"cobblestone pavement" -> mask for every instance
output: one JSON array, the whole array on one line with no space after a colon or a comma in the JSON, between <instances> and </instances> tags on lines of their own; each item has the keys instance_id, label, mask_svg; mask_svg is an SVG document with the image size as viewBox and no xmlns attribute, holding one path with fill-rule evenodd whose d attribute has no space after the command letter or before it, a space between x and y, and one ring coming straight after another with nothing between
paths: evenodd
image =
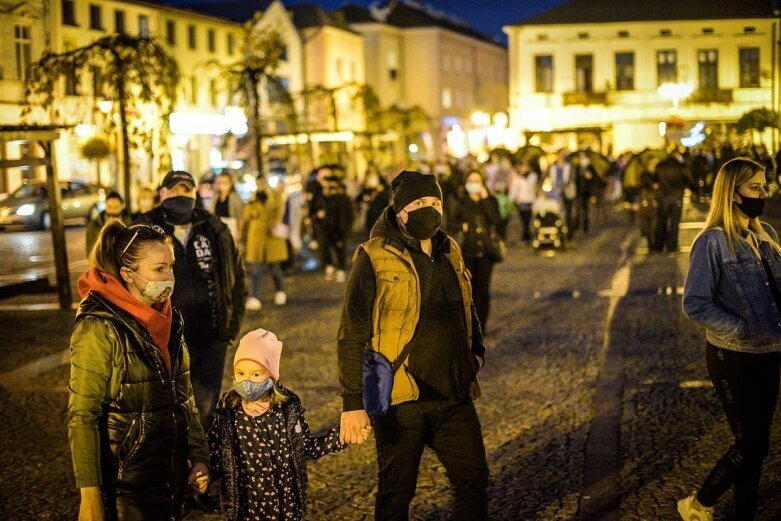
<instances>
[{"instance_id":1,"label":"cobblestone pavement","mask_svg":"<svg viewBox=\"0 0 781 521\"><path fill-rule=\"evenodd\" d=\"M493 286L493 308L489 325L487 366L480 375L485 397L478 402L491 472L490 505L491 519L534 520L575 520L582 486L585 446L588 437L608 303L599 292L609 288L625 246L637 244L636 233L623 216L612 216L573 248L549 257L512 244L507 260L497 268ZM623 457L621 518L629 519L675 519L674 500L698 484L725 446L728 433L713 391L707 387L681 387L680 382L705 380L702 334L683 317L675 290L681 281L686 258L633 254L633 266L628 295L620 300L610 332L612 341L623 347L626 376L621 452ZM0 519L74 519L78 500L71 473L65 424L67 365L61 365L0 392ZM301 396L314 430L335 425L339 417L335 338L344 286L325 282L315 274L302 274L288 280L289 305L279 308L265 302L263 311L249 314L243 329L264 327L275 331L285 342L281 378ZM370 443L310 464L310 520L371 520L376 478L375 449ZM0 354L0 373L6 373L41 356L60 353L67 347L72 313L4 311L0 313L0 335L6 347ZM449 519L448 483L443 469L428 452L422 462L417 495L412 507L412 519ZM777 431L766 469L761 498L763 519L777 519L781 481L781 445ZM191 515L189 519L219 519L215 516ZM671 286L672 296L656 289Z\"/></svg>"}]
</instances>

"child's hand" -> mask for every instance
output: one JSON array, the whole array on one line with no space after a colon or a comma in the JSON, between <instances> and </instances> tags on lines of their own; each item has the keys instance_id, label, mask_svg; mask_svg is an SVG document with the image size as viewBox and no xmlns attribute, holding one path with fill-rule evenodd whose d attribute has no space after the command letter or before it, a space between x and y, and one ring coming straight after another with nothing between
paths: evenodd
<instances>
[{"instance_id":1,"label":"child's hand","mask_svg":"<svg viewBox=\"0 0 781 521\"><path fill-rule=\"evenodd\" d=\"M209 480L208 468L203 463L194 463L190 470L190 473L188 478L188 482L198 493L202 494L206 492L208 486Z\"/></svg>"}]
</instances>

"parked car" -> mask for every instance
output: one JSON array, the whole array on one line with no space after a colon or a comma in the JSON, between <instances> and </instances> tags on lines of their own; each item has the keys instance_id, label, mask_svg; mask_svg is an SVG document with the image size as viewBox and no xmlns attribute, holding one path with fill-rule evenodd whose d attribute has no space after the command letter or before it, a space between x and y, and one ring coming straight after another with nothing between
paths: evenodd
<instances>
[{"instance_id":1,"label":"parked car","mask_svg":"<svg viewBox=\"0 0 781 521\"><path fill-rule=\"evenodd\" d=\"M47 184L42 182L32 182L24 184L8 197L0 202L0 227L13 226L26 226L47 229L51 226ZM106 190L98 185L90 185L74 181L62 181L60 184L63 219L81 219L88 221L99 213L104 207Z\"/></svg>"}]
</instances>

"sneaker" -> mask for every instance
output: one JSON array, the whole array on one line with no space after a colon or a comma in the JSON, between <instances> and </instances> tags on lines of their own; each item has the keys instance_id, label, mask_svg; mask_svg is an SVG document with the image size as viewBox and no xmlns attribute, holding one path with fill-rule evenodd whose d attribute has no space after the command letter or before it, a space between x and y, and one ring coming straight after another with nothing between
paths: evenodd
<instances>
[{"instance_id":1,"label":"sneaker","mask_svg":"<svg viewBox=\"0 0 781 521\"><path fill-rule=\"evenodd\" d=\"M344 270L338 270L337 272L336 270L335 281L338 283L344 283L346 280L346 274Z\"/></svg>"},{"instance_id":2,"label":"sneaker","mask_svg":"<svg viewBox=\"0 0 781 521\"><path fill-rule=\"evenodd\" d=\"M280 306L285 305L287 301L287 297L285 292L283 291L277 291L274 296L274 304L278 306Z\"/></svg>"},{"instance_id":3,"label":"sneaker","mask_svg":"<svg viewBox=\"0 0 781 521\"><path fill-rule=\"evenodd\" d=\"M260 300L254 297L249 297L246 302L246 310L251 311L257 311L261 309L262 305Z\"/></svg>"},{"instance_id":4,"label":"sneaker","mask_svg":"<svg viewBox=\"0 0 781 521\"><path fill-rule=\"evenodd\" d=\"M328 281L332 281L334 277L335 270L334 266L328 265L325 268L325 280Z\"/></svg>"},{"instance_id":5,"label":"sneaker","mask_svg":"<svg viewBox=\"0 0 781 521\"><path fill-rule=\"evenodd\" d=\"M677 509L679 514L684 521L713 521L713 508L702 506L696 499L696 493L693 493L692 495L677 502Z\"/></svg>"}]
</instances>

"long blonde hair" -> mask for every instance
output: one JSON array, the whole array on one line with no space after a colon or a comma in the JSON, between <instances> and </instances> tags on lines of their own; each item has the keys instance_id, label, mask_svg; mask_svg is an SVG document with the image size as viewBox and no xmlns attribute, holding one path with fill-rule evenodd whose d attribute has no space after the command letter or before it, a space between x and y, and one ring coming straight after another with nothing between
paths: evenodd
<instances>
[{"instance_id":1,"label":"long blonde hair","mask_svg":"<svg viewBox=\"0 0 781 521\"><path fill-rule=\"evenodd\" d=\"M720 169L716 177L713 189L711 204L704 229L701 234L710 229L722 229L725 233L730 253L734 258L736 245L740 240L741 227L734 210L733 201L738 187L751 179L756 174L765 170L764 166L748 158L740 157L726 162ZM764 229L759 218L749 218L748 229L761 239L769 242L775 251L781 254L781 248L778 243L771 238Z\"/></svg>"}]
</instances>

